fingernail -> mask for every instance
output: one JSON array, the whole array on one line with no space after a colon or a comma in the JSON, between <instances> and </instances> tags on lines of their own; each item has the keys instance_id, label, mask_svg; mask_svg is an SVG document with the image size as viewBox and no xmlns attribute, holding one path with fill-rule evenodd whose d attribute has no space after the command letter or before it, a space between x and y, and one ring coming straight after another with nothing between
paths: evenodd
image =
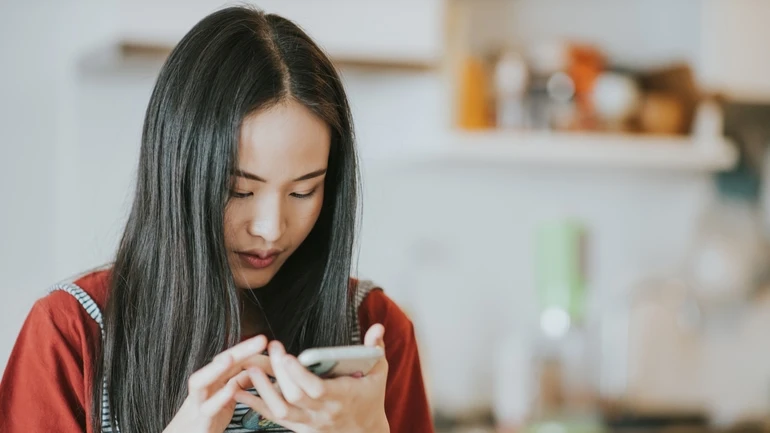
<instances>
[{"instance_id":1,"label":"fingernail","mask_svg":"<svg viewBox=\"0 0 770 433\"><path fill-rule=\"evenodd\" d=\"M262 336L259 336L252 338L250 342L251 346L254 350L260 350L264 344L263 339L262 341Z\"/></svg>"}]
</instances>

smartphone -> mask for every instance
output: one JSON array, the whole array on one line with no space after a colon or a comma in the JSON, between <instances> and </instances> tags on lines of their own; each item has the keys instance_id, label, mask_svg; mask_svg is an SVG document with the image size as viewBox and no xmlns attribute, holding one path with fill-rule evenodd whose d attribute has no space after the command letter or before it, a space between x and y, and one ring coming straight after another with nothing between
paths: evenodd
<instances>
[{"instance_id":1,"label":"smartphone","mask_svg":"<svg viewBox=\"0 0 770 433\"><path fill-rule=\"evenodd\" d=\"M381 347L374 347L358 345L356 346L347 346L307 349L298 356L299 363L316 375L322 378L331 378L345 376L367 375L376 363L385 356L384 351ZM282 431L281 427L272 423L250 408L242 419L241 423L244 427L262 431L270 431L274 429ZM281 393L279 385L275 379L271 378L277 391Z\"/></svg>"},{"instance_id":2,"label":"smartphone","mask_svg":"<svg viewBox=\"0 0 770 433\"><path fill-rule=\"evenodd\" d=\"M385 356L384 351L381 347L375 347L359 345L347 346L307 349L298 356L298 362L319 377L328 378L347 376L366 375L380 359Z\"/></svg>"}]
</instances>

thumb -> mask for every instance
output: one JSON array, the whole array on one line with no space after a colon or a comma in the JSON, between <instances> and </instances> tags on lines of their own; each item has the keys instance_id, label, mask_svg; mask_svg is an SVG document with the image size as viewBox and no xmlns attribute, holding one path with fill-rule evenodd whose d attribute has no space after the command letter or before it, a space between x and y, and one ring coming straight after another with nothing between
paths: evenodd
<instances>
[{"instance_id":1,"label":"thumb","mask_svg":"<svg viewBox=\"0 0 770 433\"><path fill-rule=\"evenodd\" d=\"M384 348L384 337L385 329L383 325L379 324L373 324L367 331L364 340L364 344L367 346L378 346Z\"/></svg>"}]
</instances>

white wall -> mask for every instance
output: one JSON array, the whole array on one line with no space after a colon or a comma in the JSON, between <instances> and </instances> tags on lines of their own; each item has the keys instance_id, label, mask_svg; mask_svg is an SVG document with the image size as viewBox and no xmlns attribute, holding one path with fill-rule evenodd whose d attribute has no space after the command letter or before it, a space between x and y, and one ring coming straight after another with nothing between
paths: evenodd
<instances>
[{"instance_id":1,"label":"white wall","mask_svg":"<svg viewBox=\"0 0 770 433\"><path fill-rule=\"evenodd\" d=\"M121 37L133 42L174 45L195 23L208 14L222 7L247 3L256 5L269 13L275 13L289 17L315 38L317 42L333 56L348 59L391 60L425 63L439 60L443 46L442 32L444 0L392 0L386 1L326 0L322 2L314 0L252 0L248 1L216 0L119 0L120 18L118 31Z\"/></svg>"},{"instance_id":2,"label":"white wall","mask_svg":"<svg viewBox=\"0 0 770 433\"><path fill-rule=\"evenodd\" d=\"M31 304L45 292L46 288L71 269L61 262L69 256L69 247L62 237L73 224L67 211L73 206L69 199L75 194L70 181L72 172L77 170L70 148L76 138L75 67L79 53L97 43L103 43L113 26L113 2L109 0L64 0L38 2L0 2L0 56L3 60L0 75L0 287L4 302L0 306L0 369L4 367L19 328Z\"/></svg>"},{"instance_id":3,"label":"white wall","mask_svg":"<svg viewBox=\"0 0 770 433\"><path fill-rule=\"evenodd\" d=\"M673 2L665 0L618 0L614 1L600 0L586 0L579 2L561 0L543 1L509 1L509 24L506 31L510 39L526 43L557 37L599 44L612 60L625 65L648 67L665 64L672 61L689 61L697 66L700 53L701 36L700 32L701 22L700 17L703 5L700 0L681 0Z\"/></svg>"},{"instance_id":4,"label":"white wall","mask_svg":"<svg viewBox=\"0 0 770 433\"><path fill-rule=\"evenodd\" d=\"M54 159L56 132L56 82L51 73L57 69L55 54L55 36L51 33L27 30L32 21L44 28L56 27L55 12L50 15L37 13L29 6L4 4L0 8L0 58L15 61L3 61L0 83L0 189L0 270L3 298L0 316L0 361L4 365L12 342L31 303L53 279L54 271L52 264L55 256L53 245L54 228L51 222L55 209L55 197L53 183L55 166ZM27 38L25 44L11 43L20 38Z\"/></svg>"},{"instance_id":5,"label":"white wall","mask_svg":"<svg viewBox=\"0 0 770 433\"><path fill-rule=\"evenodd\" d=\"M714 89L720 89L737 98L750 101L770 101L770 56L766 55L767 46L770 42L770 28L767 24L770 13L770 3L762 0L732 0L728 2L717 0L706 0L702 20L704 27L701 60L702 78L705 84Z\"/></svg>"},{"instance_id":6,"label":"white wall","mask_svg":"<svg viewBox=\"0 0 770 433\"><path fill-rule=\"evenodd\" d=\"M466 15L472 30L471 47L483 50L496 50L501 47L529 48L533 44L542 42L565 41L595 44L601 48L612 62L624 66L655 67L674 61L688 61L697 69L700 64L703 3L699 0L682 0L674 2L663 0L585 0L578 2L566 0L533 1L487 0L455 0Z\"/></svg>"}]
</instances>

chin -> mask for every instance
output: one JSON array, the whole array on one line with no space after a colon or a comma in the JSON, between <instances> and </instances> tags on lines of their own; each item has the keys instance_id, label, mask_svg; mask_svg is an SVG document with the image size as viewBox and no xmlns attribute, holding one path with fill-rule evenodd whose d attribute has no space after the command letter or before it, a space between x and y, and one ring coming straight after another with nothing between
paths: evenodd
<instances>
[{"instance_id":1,"label":"chin","mask_svg":"<svg viewBox=\"0 0 770 433\"><path fill-rule=\"evenodd\" d=\"M256 289L264 287L271 281L275 274L271 269L265 269L263 270L250 270L245 272L241 271L239 276L235 278L236 286L240 289Z\"/></svg>"}]
</instances>

